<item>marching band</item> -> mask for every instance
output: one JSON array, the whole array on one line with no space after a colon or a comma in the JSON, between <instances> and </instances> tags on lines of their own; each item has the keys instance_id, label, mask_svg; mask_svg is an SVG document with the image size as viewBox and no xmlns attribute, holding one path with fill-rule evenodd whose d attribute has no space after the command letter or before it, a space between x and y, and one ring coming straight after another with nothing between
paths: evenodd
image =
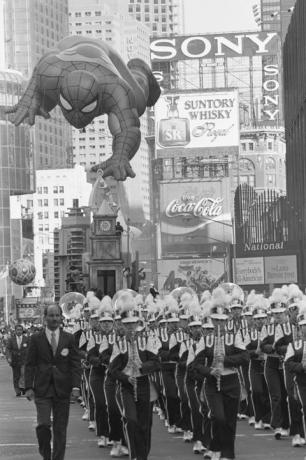
<instances>
[{"instance_id":1,"label":"marching band","mask_svg":"<svg viewBox=\"0 0 306 460\"><path fill-rule=\"evenodd\" d=\"M92 290L88 292L83 303L64 310L64 329L73 334L82 360L82 384L80 402L84 409L83 420L88 421L88 428L96 431L98 448L110 448L110 456L115 458L128 457L132 460L147 460L150 452L153 413L162 420L169 434L182 433L182 442L193 443L192 450L208 459L234 460L237 419L245 419L256 430L273 430L275 440L291 437L292 447L305 446L306 388L306 298L298 286L293 284L274 289L270 298L251 292L247 297L240 287L232 283L224 283L210 292L205 290L200 299L190 287L176 288L167 295L156 291L145 298L130 289L119 290L112 299L107 295L100 300Z\"/></svg>"}]
</instances>

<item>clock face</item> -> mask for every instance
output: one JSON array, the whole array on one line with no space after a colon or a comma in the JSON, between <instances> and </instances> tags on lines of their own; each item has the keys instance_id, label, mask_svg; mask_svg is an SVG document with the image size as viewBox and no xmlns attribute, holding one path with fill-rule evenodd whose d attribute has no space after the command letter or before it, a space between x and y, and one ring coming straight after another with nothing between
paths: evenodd
<instances>
[{"instance_id":1,"label":"clock face","mask_svg":"<svg viewBox=\"0 0 306 460\"><path fill-rule=\"evenodd\" d=\"M111 223L110 222L105 220L100 223L100 227L101 231L106 232L110 231L111 227Z\"/></svg>"}]
</instances>

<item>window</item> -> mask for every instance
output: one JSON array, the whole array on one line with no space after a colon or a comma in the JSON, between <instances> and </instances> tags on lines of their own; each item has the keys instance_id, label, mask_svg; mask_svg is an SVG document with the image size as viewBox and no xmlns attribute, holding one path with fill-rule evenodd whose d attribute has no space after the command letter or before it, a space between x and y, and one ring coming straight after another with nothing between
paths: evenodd
<instances>
[{"instance_id":1,"label":"window","mask_svg":"<svg viewBox=\"0 0 306 460\"><path fill-rule=\"evenodd\" d=\"M273 143L274 142L270 141L268 143L268 150L273 150Z\"/></svg>"},{"instance_id":2,"label":"window","mask_svg":"<svg viewBox=\"0 0 306 460\"><path fill-rule=\"evenodd\" d=\"M58 206L58 199L54 199L54 206Z\"/></svg>"},{"instance_id":3,"label":"window","mask_svg":"<svg viewBox=\"0 0 306 460\"><path fill-rule=\"evenodd\" d=\"M43 187L43 193L46 194L48 193L48 187Z\"/></svg>"},{"instance_id":4,"label":"window","mask_svg":"<svg viewBox=\"0 0 306 460\"><path fill-rule=\"evenodd\" d=\"M274 159L275 158L269 157L265 159L265 166L266 170L273 171L276 169L276 163Z\"/></svg>"},{"instance_id":5,"label":"window","mask_svg":"<svg viewBox=\"0 0 306 460\"><path fill-rule=\"evenodd\" d=\"M48 206L48 199L44 199L44 206Z\"/></svg>"},{"instance_id":6,"label":"window","mask_svg":"<svg viewBox=\"0 0 306 460\"><path fill-rule=\"evenodd\" d=\"M64 193L64 186L59 186L59 193Z\"/></svg>"},{"instance_id":7,"label":"window","mask_svg":"<svg viewBox=\"0 0 306 460\"><path fill-rule=\"evenodd\" d=\"M91 12L87 11L86 13L85 11L85 16L91 16Z\"/></svg>"},{"instance_id":8,"label":"window","mask_svg":"<svg viewBox=\"0 0 306 460\"><path fill-rule=\"evenodd\" d=\"M44 213L40 212L36 215L38 215L38 219L41 220L43 219L43 214Z\"/></svg>"},{"instance_id":9,"label":"window","mask_svg":"<svg viewBox=\"0 0 306 460\"><path fill-rule=\"evenodd\" d=\"M58 193L58 186L53 186L53 193Z\"/></svg>"},{"instance_id":10,"label":"window","mask_svg":"<svg viewBox=\"0 0 306 460\"><path fill-rule=\"evenodd\" d=\"M64 206L64 200L62 197L59 201L60 206Z\"/></svg>"},{"instance_id":11,"label":"window","mask_svg":"<svg viewBox=\"0 0 306 460\"><path fill-rule=\"evenodd\" d=\"M49 231L49 225L45 225L44 229L45 231Z\"/></svg>"},{"instance_id":12,"label":"window","mask_svg":"<svg viewBox=\"0 0 306 460\"><path fill-rule=\"evenodd\" d=\"M27 207L28 209L32 207L33 207L33 200L27 200Z\"/></svg>"},{"instance_id":13,"label":"window","mask_svg":"<svg viewBox=\"0 0 306 460\"><path fill-rule=\"evenodd\" d=\"M81 17L81 12L76 12L75 15L75 17Z\"/></svg>"},{"instance_id":14,"label":"window","mask_svg":"<svg viewBox=\"0 0 306 460\"><path fill-rule=\"evenodd\" d=\"M38 187L37 189L37 193L40 194L42 193L42 187Z\"/></svg>"},{"instance_id":15,"label":"window","mask_svg":"<svg viewBox=\"0 0 306 460\"><path fill-rule=\"evenodd\" d=\"M276 181L275 175L270 174L266 176L266 186L267 188L271 188L275 187Z\"/></svg>"},{"instance_id":16,"label":"window","mask_svg":"<svg viewBox=\"0 0 306 460\"><path fill-rule=\"evenodd\" d=\"M242 150L245 151L246 151L246 143L242 143L241 146Z\"/></svg>"},{"instance_id":17,"label":"window","mask_svg":"<svg viewBox=\"0 0 306 460\"><path fill-rule=\"evenodd\" d=\"M44 218L47 219L49 218L49 214L46 210L44 213Z\"/></svg>"},{"instance_id":18,"label":"window","mask_svg":"<svg viewBox=\"0 0 306 460\"><path fill-rule=\"evenodd\" d=\"M43 231L43 225L39 225L38 228L39 231Z\"/></svg>"},{"instance_id":19,"label":"window","mask_svg":"<svg viewBox=\"0 0 306 460\"><path fill-rule=\"evenodd\" d=\"M41 207L42 207L43 200L39 199L38 202L38 206Z\"/></svg>"},{"instance_id":20,"label":"window","mask_svg":"<svg viewBox=\"0 0 306 460\"><path fill-rule=\"evenodd\" d=\"M101 11L95 11L95 16L101 16Z\"/></svg>"},{"instance_id":21,"label":"window","mask_svg":"<svg viewBox=\"0 0 306 460\"><path fill-rule=\"evenodd\" d=\"M249 150L253 151L254 149L254 144L253 143L249 143Z\"/></svg>"},{"instance_id":22,"label":"window","mask_svg":"<svg viewBox=\"0 0 306 460\"><path fill-rule=\"evenodd\" d=\"M54 218L57 218L55 219L59 218L59 213L60 212L56 211L54 213Z\"/></svg>"}]
</instances>

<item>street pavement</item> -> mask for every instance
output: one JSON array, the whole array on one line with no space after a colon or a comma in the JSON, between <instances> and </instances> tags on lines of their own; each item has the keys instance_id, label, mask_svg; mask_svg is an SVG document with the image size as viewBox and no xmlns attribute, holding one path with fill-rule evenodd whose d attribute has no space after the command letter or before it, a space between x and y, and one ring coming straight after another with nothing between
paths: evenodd
<instances>
[{"instance_id":1,"label":"street pavement","mask_svg":"<svg viewBox=\"0 0 306 460\"><path fill-rule=\"evenodd\" d=\"M35 408L34 403L28 401L24 398L16 398L12 385L11 369L3 358L0 363L0 460L38 460L42 458L38 455L35 433ZM236 460L265 460L269 459L282 460L289 460L294 459L303 460L306 455L306 448L292 448L289 439L278 441L274 440L272 432L259 432L249 427L246 421L238 421L238 427L236 445ZM83 411L79 404L72 404L71 409L66 456L66 460L110 460L109 449L98 449L96 435L88 430L87 423L81 420ZM180 435L168 435L162 421L155 415L152 437L152 448L150 460L196 460L203 457L199 455L193 455L192 450L192 445L184 443Z\"/></svg>"}]
</instances>

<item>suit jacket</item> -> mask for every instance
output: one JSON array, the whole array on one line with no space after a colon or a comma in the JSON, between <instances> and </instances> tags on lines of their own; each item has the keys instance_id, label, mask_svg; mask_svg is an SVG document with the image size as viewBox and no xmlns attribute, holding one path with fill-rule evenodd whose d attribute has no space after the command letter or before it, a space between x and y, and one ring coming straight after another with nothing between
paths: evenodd
<instances>
[{"instance_id":1,"label":"suit jacket","mask_svg":"<svg viewBox=\"0 0 306 460\"><path fill-rule=\"evenodd\" d=\"M6 355L7 359L11 359L11 366L14 367L21 366L25 364L26 357L28 349L29 343L29 338L23 334L20 349L18 348L16 336L10 337L8 340L6 347Z\"/></svg>"},{"instance_id":2,"label":"suit jacket","mask_svg":"<svg viewBox=\"0 0 306 460\"><path fill-rule=\"evenodd\" d=\"M74 336L67 332L60 330L59 339L56 354L53 356L52 348L46 336L45 329L31 336L25 367L25 386L26 390L32 388L36 397L44 397L48 391L50 385L53 385L56 395L60 398L68 398L71 392L73 387L80 387L81 373L81 367L80 356L75 345Z\"/></svg>"}]
</instances>

